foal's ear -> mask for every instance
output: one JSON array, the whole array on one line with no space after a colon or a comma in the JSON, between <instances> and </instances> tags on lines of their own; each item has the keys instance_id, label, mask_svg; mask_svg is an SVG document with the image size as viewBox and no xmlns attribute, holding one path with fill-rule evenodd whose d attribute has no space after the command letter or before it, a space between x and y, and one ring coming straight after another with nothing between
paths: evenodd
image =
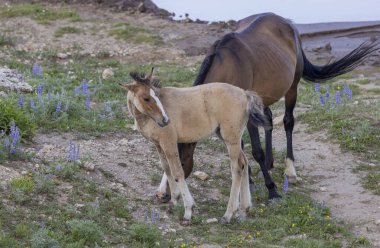
<instances>
[{"instance_id":1,"label":"foal's ear","mask_svg":"<svg viewBox=\"0 0 380 248\"><path fill-rule=\"evenodd\" d=\"M154 67L152 67L150 74L146 76L146 79L151 80L153 77Z\"/></svg>"},{"instance_id":2,"label":"foal's ear","mask_svg":"<svg viewBox=\"0 0 380 248\"><path fill-rule=\"evenodd\" d=\"M120 86L125 89L130 91L135 92L137 88L137 85L135 84L123 84L119 83Z\"/></svg>"}]
</instances>

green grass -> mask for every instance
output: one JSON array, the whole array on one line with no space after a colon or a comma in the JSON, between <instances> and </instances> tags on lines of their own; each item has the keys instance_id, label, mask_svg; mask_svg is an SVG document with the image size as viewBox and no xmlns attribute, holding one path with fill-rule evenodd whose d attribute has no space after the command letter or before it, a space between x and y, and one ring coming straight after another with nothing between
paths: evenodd
<instances>
[{"instance_id":1,"label":"green grass","mask_svg":"<svg viewBox=\"0 0 380 248\"><path fill-rule=\"evenodd\" d=\"M113 27L109 32L109 34L114 36L118 38L119 39L128 40L132 41L137 44L144 43L148 43L154 45L158 45L163 43L162 39L159 35L153 34L148 30L140 27L136 27L131 25L127 23L116 23Z\"/></svg>"},{"instance_id":2,"label":"green grass","mask_svg":"<svg viewBox=\"0 0 380 248\"><path fill-rule=\"evenodd\" d=\"M42 4L19 4L17 5L5 5L0 8L0 18L4 18L23 17L27 16L38 22L38 23L47 24L52 21L63 19L71 19L72 21L76 21L81 20L77 12L73 10L67 9L53 9L46 6Z\"/></svg>"},{"instance_id":3,"label":"green grass","mask_svg":"<svg viewBox=\"0 0 380 248\"><path fill-rule=\"evenodd\" d=\"M6 46L11 47L15 46L16 40L16 38L7 36L3 33L0 33L0 47Z\"/></svg>"},{"instance_id":4,"label":"green grass","mask_svg":"<svg viewBox=\"0 0 380 248\"><path fill-rule=\"evenodd\" d=\"M66 34L77 34L81 32L81 30L77 28L68 26L64 26L66 27L61 27L57 29L54 33L54 36L58 38L64 36Z\"/></svg>"}]
</instances>

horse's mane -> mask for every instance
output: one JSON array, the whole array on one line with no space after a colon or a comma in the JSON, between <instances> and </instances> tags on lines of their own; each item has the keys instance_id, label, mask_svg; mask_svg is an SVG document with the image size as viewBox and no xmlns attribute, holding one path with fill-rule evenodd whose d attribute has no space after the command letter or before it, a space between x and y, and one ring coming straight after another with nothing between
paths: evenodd
<instances>
[{"instance_id":1,"label":"horse's mane","mask_svg":"<svg viewBox=\"0 0 380 248\"><path fill-rule=\"evenodd\" d=\"M150 79L146 78L146 77L145 73L131 72L130 75L132 78L134 80L139 83L145 84L145 85L149 86L153 86L157 88L161 88L162 86L160 80L156 78Z\"/></svg>"},{"instance_id":2,"label":"horse's mane","mask_svg":"<svg viewBox=\"0 0 380 248\"><path fill-rule=\"evenodd\" d=\"M193 86L195 86L203 84L210 69L212 64L215 57L218 53L219 49L231 40L236 38L235 33L230 33L226 35L220 40L218 40L213 44L212 49L212 53L206 57L202 63L197 76L193 84Z\"/></svg>"}]
</instances>

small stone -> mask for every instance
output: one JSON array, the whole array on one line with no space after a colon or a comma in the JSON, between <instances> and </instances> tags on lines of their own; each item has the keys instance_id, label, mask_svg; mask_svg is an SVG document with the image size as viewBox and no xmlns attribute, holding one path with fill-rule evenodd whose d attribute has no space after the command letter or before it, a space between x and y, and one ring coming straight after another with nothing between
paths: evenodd
<instances>
[{"instance_id":1,"label":"small stone","mask_svg":"<svg viewBox=\"0 0 380 248\"><path fill-rule=\"evenodd\" d=\"M84 168L89 171L94 171L95 169L95 164L91 162L87 162L84 164Z\"/></svg>"},{"instance_id":2,"label":"small stone","mask_svg":"<svg viewBox=\"0 0 380 248\"><path fill-rule=\"evenodd\" d=\"M103 71L102 76L102 77L105 81L106 80L110 79L114 77L114 73L112 69L111 68L107 68Z\"/></svg>"},{"instance_id":3,"label":"small stone","mask_svg":"<svg viewBox=\"0 0 380 248\"><path fill-rule=\"evenodd\" d=\"M376 225L380 225L380 219L379 219L375 221L375 223Z\"/></svg>"},{"instance_id":4,"label":"small stone","mask_svg":"<svg viewBox=\"0 0 380 248\"><path fill-rule=\"evenodd\" d=\"M21 170L21 175L27 175L29 173L27 171L23 170L22 172Z\"/></svg>"},{"instance_id":5,"label":"small stone","mask_svg":"<svg viewBox=\"0 0 380 248\"><path fill-rule=\"evenodd\" d=\"M207 219L206 222L208 224L216 223L219 221L215 218L209 218L211 219Z\"/></svg>"},{"instance_id":6,"label":"small stone","mask_svg":"<svg viewBox=\"0 0 380 248\"><path fill-rule=\"evenodd\" d=\"M69 55L65 53L57 53L57 57L60 59L65 59L69 57Z\"/></svg>"},{"instance_id":7,"label":"small stone","mask_svg":"<svg viewBox=\"0 0 380 248\"><path fill-rule=\"evenodd\" d=\"M77 208L82 208L86 205L84 204L82 204L76 203L74 206Z\"/></svg>"},{"instance_id":8,"label":"small stone","mask_svg":"<svg viewBox=\"0 0 380 248\"><path fill-rule=\"evenodd\" d=\"M118 144L122 146L128 146L128 139L124 138L120 140L119 140Z\"/></svg>"},{"instance_id":9,"label":"small stone","mask_svg":"<svg viewBox=\"0 0 380 248\"><path fill-rule=\"evenodd\" d=\"M320 191L325 192L327 191L327 188L325 187L320 187L320 189L319 187Z\"/></svg>"},{"instance_id":10,"label":"small stone","mask_svg":"<svg viewBox=\"0 0 380 248\"><path fill-rule=\"evenodd\" d=\"M194 171L194 177L195 175L198 179L203 180L203 181L208 179L209 178L208 174L207 174L204 172L200 171L196 171L195 173Z\"/></svg>"}]
</instances>

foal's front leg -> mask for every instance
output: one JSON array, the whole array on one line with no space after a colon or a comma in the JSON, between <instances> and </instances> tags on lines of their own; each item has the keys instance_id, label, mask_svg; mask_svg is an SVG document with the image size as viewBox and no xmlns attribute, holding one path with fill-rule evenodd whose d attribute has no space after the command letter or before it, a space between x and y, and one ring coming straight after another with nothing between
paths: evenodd
<instances>
[{"instance_id":1,"label":"foal's front leg","mask_svg":"<svg viewBox=\"0 0 380 248\"><path fill-rule=\"evenodd\" d=\"M157 150L160 158L161 165L164 170L163 178L162 178L160 186L159 185L158 191L156 195L159 196L163 191L165 195L166 194L166 190L167 182L168 182L171 189L171 199L173 204L176 205L180 195L180 191L178 187L177 188L177 183L175 182L171 173L170 167L167 160L165 153L159 145L156 145Z\"/></svg>"},{"instance_id":2,"label":"foal's front leg","mask_svg":"<svg viewBox=\"0 0 380 248\"><path fill-rule=\"evenodd\" d=\"M178 187L182 197L184 203L185 213L183 218L185 222L191 219L193 208L195 207L195 203L193 197L192 197L185 180L185 176L181 164L176 143L171 144L162 144L161 146L165 154L167 160L170 167L171 174ZM172 190L172 185L169 184L169 185ZM173 198L173 193L172 196Z\"/></svg>"}]
</instances>

